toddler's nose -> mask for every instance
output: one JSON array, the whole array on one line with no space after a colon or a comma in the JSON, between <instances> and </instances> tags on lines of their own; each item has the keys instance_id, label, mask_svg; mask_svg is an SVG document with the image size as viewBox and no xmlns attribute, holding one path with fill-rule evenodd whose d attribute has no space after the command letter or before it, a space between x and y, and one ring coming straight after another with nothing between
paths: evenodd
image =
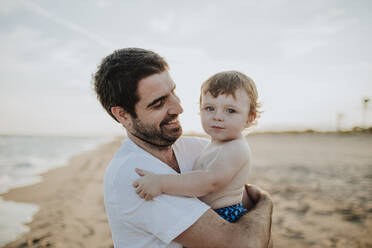
<instances>
[{"instance_id":1,"label":"toddler's nose","mask_svg":"<svg viewBox=\"0 0 372 248\"><path fill-rule=\"evenodd\" d=\"M217 121L223 121L224 119L222 114L218 112L216 112L214 116L214 120Z\"/></svg>"}]
</instances>

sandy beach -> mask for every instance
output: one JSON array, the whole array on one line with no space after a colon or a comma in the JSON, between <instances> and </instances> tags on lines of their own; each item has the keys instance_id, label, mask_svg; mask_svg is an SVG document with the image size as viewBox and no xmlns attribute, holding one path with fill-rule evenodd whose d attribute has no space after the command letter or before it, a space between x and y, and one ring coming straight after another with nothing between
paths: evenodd
<instances>
[{"instance_id":1,"label":"sandy beach","mask_svg":"<svg viewBox=\"0 0 372 248\"><path fill-rule=\"evenodd\" d=\"M312 247L358 247L367 248L372 246L372 134L329 134L303 133L301 134L259 134L251 135L247 138L252 150L253 166L250 176L250 183L255 184L270 192L274 200L273 231L274 247ZM113 247L103 203L103 175L106 167L112 156L122 142L118 139L94 150L71 158L67 166L51 170L43 175L44 180L40 183L26 187L14 189L2 196L4 200L32 203L40 206L40 211L36 213L32 222L28 224L31 230L17 240L4 247Z\"/></svg>"}]
</instances>

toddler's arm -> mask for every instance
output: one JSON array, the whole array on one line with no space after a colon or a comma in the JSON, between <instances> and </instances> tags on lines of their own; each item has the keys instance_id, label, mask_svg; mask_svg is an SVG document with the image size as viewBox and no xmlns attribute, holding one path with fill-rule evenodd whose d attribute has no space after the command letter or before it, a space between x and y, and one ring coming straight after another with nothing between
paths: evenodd
<instances>
[{"instance_id":1,"label":"toddler's arm","mask_svg":"<svg viewBox=\"0 0 372 248\"><path fill-rule=\"evenodd\" d=\"M199 197L215 191L228 184L247 161L249 152L247 151L246 147L237 145L233 143L231 144L221 146L212 161L210 161L206 171L197 170L180 174L154 174L144 170L136 169L136 171L141 177L134 182L133 185L136 189L136 193L142 198L149 200L161 194L161 193L192 197Z\"/></svg>"}]
</instances>

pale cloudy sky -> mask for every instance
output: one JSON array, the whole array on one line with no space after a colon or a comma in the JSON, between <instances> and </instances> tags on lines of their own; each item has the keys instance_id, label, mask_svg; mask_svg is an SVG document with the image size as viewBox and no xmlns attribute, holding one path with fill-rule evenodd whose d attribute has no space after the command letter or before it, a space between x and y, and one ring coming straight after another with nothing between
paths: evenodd
<instances>
[{"instance_id":1,"label":"pale cloudy sky","mask_svg":"<svg viewBox=\"0 0 372 248\"><path fill-rule=\"evenodd\" d=\"M293 0L252 1L242 0L216 1L108 1L98 0L92 1L0 0L0 134L122 134L122 129L105 113L97 101L91 87L91 77L102 58L116 49L126 47L142 47L156 51L168 60L184 110L181 119L185 131L201 131L197 104L201 82L216 72L233 69L242 71L254 79L258 88L264 112L256 130L310 129L335 130L337 113L343 113L341 125L345 128L362 124L362 98L367 97L372 98L372 1L326 0L305 1ZM366 120L372 125L371 102Z\"/></svg>"}]
</instances>

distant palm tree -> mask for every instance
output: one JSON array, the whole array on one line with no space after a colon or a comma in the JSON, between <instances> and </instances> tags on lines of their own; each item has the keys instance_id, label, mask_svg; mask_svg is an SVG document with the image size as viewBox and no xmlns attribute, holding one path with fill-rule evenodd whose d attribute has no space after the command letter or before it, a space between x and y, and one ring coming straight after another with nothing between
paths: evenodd
<instances>
[{"instance_id":1,"label":"distant palm tree","mask_svg":"<svg viewBox=\"0 0 372 248\"><path fill-rule=\"evenodd\" d=\"M364 97L362 101L363 103L363 110L362 108L363 114L363 124L362 122L363 127L367 128L367 119L368 105L369 101L370 103L370 98L366 97L365 98Z\"/></svg>"}]
</instances>

